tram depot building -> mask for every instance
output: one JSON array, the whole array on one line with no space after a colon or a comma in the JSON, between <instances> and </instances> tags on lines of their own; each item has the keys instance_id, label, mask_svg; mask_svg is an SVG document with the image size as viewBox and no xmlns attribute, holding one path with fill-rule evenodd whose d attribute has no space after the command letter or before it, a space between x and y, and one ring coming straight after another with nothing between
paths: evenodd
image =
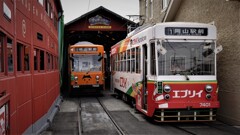
<instances>
[{"instance_id":1,"label":"tram depot building","mask_svg":"<svg viewBox=\"0 0 240 135\"><path fill-rule=\"evenodd\" d=\"M232 125L240 125L240 84L240 75L239 77L240 69L239 67L240 63L240 59L239 55L240 49L240 14L240 0L139 0L140 12L140 25L148 24L152 23L169 22L190 22L209 23L213 23L217 28L217 44L223 45L223 51L217 55L217 77L219 88L218 92L219 94L220 105L220 109L218 109L217 119Z\"/></svg>"},{"instance_id":2,"label":"tram depot building","mask_svg":"<svg viewBox=\"0 0 240 135\"><path fill-rule=\"evenodd\" d=\"M89 12L65 24L64 33L64 50L68 50L68 47L77 43L80 41L87 41L92 43L95 44L103 45L107 57L106 67L109 69L105 69L107 77L106 80L106 87L110 87L110 71L109 73L110 60L109 55L110 57L110 52L111 46L115 44L126 37L128 32L128 28L129 26L136 27L137 24L113 12L109 10L104 7L101 6ZM64 60L66 61L63 61L65 67L63 67L63 78L69 78L67 73L68 69L67 64L68 66L68 59ZM63 85L63 89L69 89L65 87L69 87L68 84L70 80L67 81ZM62 92L64 93L67 92L63 90ZM68 56L64 56L62 57L66 57ZM63 54L66 55L68 54Z\"/></svg>"}]
</instances>

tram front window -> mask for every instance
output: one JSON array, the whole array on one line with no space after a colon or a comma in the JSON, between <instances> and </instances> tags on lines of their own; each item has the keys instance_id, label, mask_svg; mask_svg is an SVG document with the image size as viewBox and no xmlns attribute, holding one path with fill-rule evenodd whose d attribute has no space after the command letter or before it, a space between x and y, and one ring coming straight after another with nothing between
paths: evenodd
<instances>
[{"instance_id":1,"label":"tram front window","mask_svg":"<svg viewBox=\"0 0 240 135\"><path fill-rule=\"evenodd\" d=\"M73 61L72 68L73 66L72 70L76 72L82 72L97 71L101 71L102 69L101 63L102 63L100 58L102 57L98 55L87 55L77 54L73 54Z\"/></svg>"},{"instance_id":2,"label":"tram front window","mask_svg":"<svg viewBox=\"0 0 240 135\"><path fill-rule=\"evenodd\" d=\"M167 50L167 53L163 55L159 53L158 54L158 71L159 75L215 75L215 55L214 51L215 47L215 43L214 42L210 43L202 42L163 42L162 46Z\"/></svg>"}]
</instances>

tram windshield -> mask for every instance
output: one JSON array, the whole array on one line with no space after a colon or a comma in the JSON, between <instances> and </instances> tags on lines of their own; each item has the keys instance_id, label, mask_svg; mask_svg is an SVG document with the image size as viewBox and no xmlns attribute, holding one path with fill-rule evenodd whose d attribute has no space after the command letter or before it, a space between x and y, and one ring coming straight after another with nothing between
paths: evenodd
<instances>
[{"instance_id":1,"label":"tram windshield","mask_svg":"<svg viewBox=\"0 0 240 135\"><path fill-rule=\"evenodd\" d=\"M163 55L159 53L158 54L158 71L159 75L215 75L215 55L214 51L215 47L215 43L214 42L208 43L210 42L163 42L162 46L167 50L167 53Z\"/></svg>"},{"instance_id":2,"label":"tram windshield","mask_svg":"<svg viewBox=\"0 0 240 135\"><path fill-rule=\"evenodd\" d=\"M89 55L91 54L88 55L84 54L85 55L81 54L73 54L72 59L73 57L72 66L72 71L79 72L85 72L96 71L100 71L102 70L101 59L103 57L96 54L92 55L93 54Z\"/></svg>"}]
</instances>

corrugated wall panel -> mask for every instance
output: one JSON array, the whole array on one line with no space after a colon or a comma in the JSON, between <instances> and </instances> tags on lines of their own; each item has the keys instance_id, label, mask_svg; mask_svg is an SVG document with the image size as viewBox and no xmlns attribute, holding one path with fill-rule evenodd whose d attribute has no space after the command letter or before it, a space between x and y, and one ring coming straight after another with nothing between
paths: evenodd
<instances>
[{"instance_id":1,"label":"corrugated wall panel","mask_svg":"<svg viewBox=\"0 0 240 135\"><path fill-rule=\"evenodd\" d=\"M33 122L35 122L45 114L49 108L46 104L48 101L45 100L47 100L46 95L47 94L42 94L44 95L38 96L39 97L33 99Z\"/></svg>"},{"instance_id":2,"label":"corrugated wall panel","mask_svg":"<svg viewBox=\"0 0 240 135\"><path fill-rule=\"evenodd\" d=\"M46 88L46 74L44 73L42 74L37 74L33 76L33 88L32 92L33 98L35 98L44 94L45 94L47 89Z\"/></svg>"},{"instance_id":3,"label":"corrugated wall panel","mask_svg":"<svg viewBox=\"0 0 240 135\"><path fill-rule=\"evenodd\" d=\"M17 103L17 107L22 106L24 106L26 102L29 102L30 101L32 97L31 98L32 89L31 76L30 74L26 76L24 75L25 76L20 76L16 78L16 89Z\"/></svg>"},{"instance_id":4,"label":"corrugated wall panel","mask_svg":"<svg viewBox=\"0 0 240 135\"><path fill-rule=\"evenodd\" d=\"M26 103L22 106L18 107L17 112L17 130L18 134L23 133L32 123L32 102L30 101Z\"/></svg>"}]
</instances>

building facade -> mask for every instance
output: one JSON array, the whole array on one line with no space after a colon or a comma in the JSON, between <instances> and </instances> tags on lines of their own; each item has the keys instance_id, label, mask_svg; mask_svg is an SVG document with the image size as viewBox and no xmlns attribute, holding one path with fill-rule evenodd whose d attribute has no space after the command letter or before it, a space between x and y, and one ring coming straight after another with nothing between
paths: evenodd
<instances>
[{"instance_id":1,"label":"building facade","mask_svg":"<svg viewBox=\"0 0 240 135\"><path fill-rule=\"evenodd\" d=\"M171 22L190 22L209 23L213 23L217 28L217 44L223 45L223 51L218 54L217 61L218 59L217 67L218 71L217 71L219 86L219 92L220 108L218 111L218 119L224 122L234 125L240 125L240 85L239 86L240 78L239 74L240 72L240 68L238 67L240 64L240 59L239 55L240 49L240 0L199 0L201 1L194 0L139 0L140 6L140 15L142 16L142 20L140 21L140 25L152 23Z\"/></svg>"},{"instance_id":2,"label":"building facade","mask_svg":"<svg viewBox=\"0 0 240 135\"><path fill-rule=\"evenodd\" d=\"M49 126L58 109L57 105L59 105L61 100L60 98L59 69L58 62L59 58L58 33L58 24L61 19L63 11L60 0L0 0L0 124L0 134L3 135L38 134L48 126Z\"/></svg>"}]
</instances>

